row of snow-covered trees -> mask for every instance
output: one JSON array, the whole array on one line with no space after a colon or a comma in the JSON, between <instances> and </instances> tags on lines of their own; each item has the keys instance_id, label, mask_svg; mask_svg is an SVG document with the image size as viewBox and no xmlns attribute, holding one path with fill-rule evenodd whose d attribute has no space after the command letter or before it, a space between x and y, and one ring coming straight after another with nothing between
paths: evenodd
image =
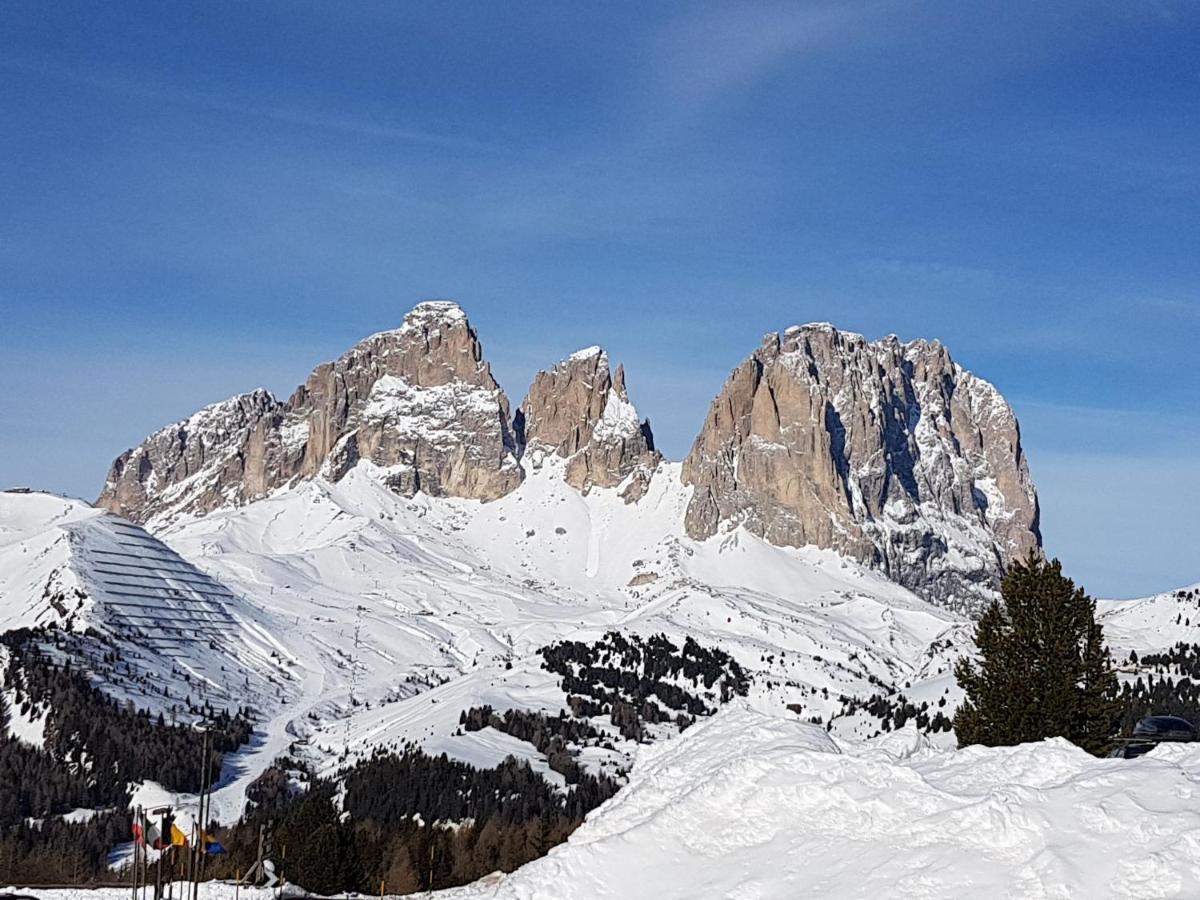
<instances>
[{"instance_id":1,"label":"row of snow-covered trees","mask_svg":"<svg viewBox=\"0 0 1200 900\"><path fill-rule=\"evenodd\" d=\"M607 715L626 740L642 741L647 735L645 725L671 721L682 731L699 717L710 715L717 706L748 691L749 679L742 666L725 651L701 645L689 636L680 647L661 634L644 637L610 632L596 642L564 641L542 648L543 668L560 676L559 685L566 694L573 714L582 717Z\"/></svg>"}]
</instances>

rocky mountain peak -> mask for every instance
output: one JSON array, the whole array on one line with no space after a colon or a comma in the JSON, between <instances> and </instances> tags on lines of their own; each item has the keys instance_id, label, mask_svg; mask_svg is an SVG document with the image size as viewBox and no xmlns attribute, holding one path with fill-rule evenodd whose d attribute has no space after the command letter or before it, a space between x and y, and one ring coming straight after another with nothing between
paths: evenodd
<instances>
[{"instance_id":1,"label":"rocky mountain peak","mask_svg":"<svg viewBox=\"0 0 1200 900\"><path fill-rule=\"evenodd\" d=\"M126 450L111 463L105 485L96 504L135 521L144 521L163 508L176 505L191 511L206 511L243 495L239 485L254 485L262 480L261 463L265 434L281 420L284 407L271 393L261 388L206 406L190 417L163 428L148 437L139 447Z\"/></svg>"},{"instance_id":2,"label":"rocky mountain peak","mask_svg":"<svg viewBox=\"0 0 1200 900\"><path fill-rule=\"evenodd\" d=\"M655 449L649 423L641 421L628 395L623 367L611 374L608 355L601 347L589 347L573 354L550 369L538 373L518 413L519 428L526 448L526 456L534 463L539 453L551 452L568 460L565 475L567 482L585 492L594 486L614 487L630 479L622 495L630 502L640 499L661 458Z\"/></svg>"},{"instance_id":3,"label":"rocky mountain peak","mask_svg":"<svg viewBox=\"0 0 1200 900\"><path fill-rule=\"evenodd\" d=\"M508 493L521 482L507 400L492 375L475 332L459 305L446 300L421 303L405 316L401 327L365 338L337 360L320 365L283 405L265 392L255 392L207 408L191 418L159 432L114 461L98 504L137 521L183 514L202 514L216 507L255 499L296 480L321 475L337 480L363 458L383 468L387 483L402 494L424 493L489 500Z\"/></svg>"},{"instance_id":4,"label":"rocky mountain peak","mask_svg":"<svg viewBox=\"0 0 1200 900\"><path fill-rule=\"evenodd\" d=\"M896 580L931 599L969 611L977 610L996 586L1006 564L1040 547L1038 504L1012 410L993 386L959 367L939 341L902 342L894 336L875 341L816 322L766 336L758 349L732 373L711 408L682 470L684 481L696 487L685 520L690 535L705 538L727 525L740 524L778 545L826 547L881 568Z\"/></svg>"}]
</instances>

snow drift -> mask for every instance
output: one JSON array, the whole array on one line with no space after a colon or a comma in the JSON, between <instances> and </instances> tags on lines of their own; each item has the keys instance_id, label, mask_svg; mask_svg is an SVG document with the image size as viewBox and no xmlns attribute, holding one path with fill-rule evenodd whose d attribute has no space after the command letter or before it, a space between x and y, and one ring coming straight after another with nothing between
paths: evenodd
<instances>
[{"instance_id":1,"label":"snow drift","mask_svg":"<svg viewBox=\"0 0 1200 900\"><path fill-rule=\"evenodd\" d=\"M842 753L822 729L760 712L738 702L672 741L644 749L627 788L602 807L564 845L506 878L443 893L448 898L547 898L713 898L858 897L957 898L1200 897L1200 748L1162 747L1139 761L1097 760L1061 739L1009 748L969 748L954 753L934 749L913 732L896 733Z\"/></svg>"}]
</instances>

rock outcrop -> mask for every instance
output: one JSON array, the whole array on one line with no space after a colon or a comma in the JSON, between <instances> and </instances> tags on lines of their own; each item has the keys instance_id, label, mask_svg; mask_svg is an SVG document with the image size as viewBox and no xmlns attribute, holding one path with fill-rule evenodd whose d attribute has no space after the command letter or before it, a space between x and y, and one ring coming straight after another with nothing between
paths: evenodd
<instances>
[{"instance_id":1,"label":"rock outcrop","mask_svg":"<svg viewBox=\"0 0 1200 900\"><path fill-rule=\"evenodd\" d=\"M757 351L732 373L714 403L682 469L683 480L696 488L686 513L686 531L695 538L709 537L726 525L740 524L776 545L826 547L874 566L928 599L969 612L977 611L995 589L1006 564L1040 548L1039 510L1013 411L993 386L959 367L938 341L903 343L893 336L874 342L820 323L768 335Z\"/></svg>"},{"instance_id":2,"label":"rock outcrop","mask_svg":"<svg viewBox=\"0 0 1200 900\"><path fill-rule=\"evenodd\" d=\"M461 309L452 302L430 301L413 308L399 328L368 337L336 361L319 366L285 404L261 390L219 403L155 434L114 461L97 504L139 522L176 514L202 514L215 508L253 500L296 480L321 475L338 480L362 458L384 467L387 484L399 492L491 500L512 491L522 479L506 398L485 363L478 338Z\"/></svg>"},{"instance_id":3,"label":"rock outcrop","mask_svg":"<svg viewBox=\"0 0 1200 900\"><path fill-rule=\"evenodd\" d=\"M550 370L539 372L517 414L516 429L528 457L534 463L540 452L552 452L566 459L565 480L584 494L593 487L615 487L624 483L622 495L628 503L641 499L662 456L654 448L649 422L640 420L626 389L623 367L611 374L607 353L597 346L576 352Z\"/></svg>"}]
</instances>

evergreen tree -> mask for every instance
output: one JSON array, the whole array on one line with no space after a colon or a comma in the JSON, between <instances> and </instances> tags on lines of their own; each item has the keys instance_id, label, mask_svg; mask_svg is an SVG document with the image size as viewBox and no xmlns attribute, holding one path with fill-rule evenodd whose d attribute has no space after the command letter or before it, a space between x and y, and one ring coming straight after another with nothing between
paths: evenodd
<instances>
[{"instance_id":1,"label":"evergreen tree","mask_svg":"<svg viewBox=\"0 0 1200 900\"><path fill-rule=\"evenodd\" d=\"M978 663L962 657L955 666L955 676L967 695L953 720L960 745L977 744L1001 747L1060 735L1098 756L1107 750L1121 712L1116 678L1100 625L1095 620L1095 602L1062 573L1060 561L1044 561L1031 554L1027 561L1013 565L1002 582L1001 597L987 608L976 626L975 639L980 654Z\"/></svg>"}]
</instances>

